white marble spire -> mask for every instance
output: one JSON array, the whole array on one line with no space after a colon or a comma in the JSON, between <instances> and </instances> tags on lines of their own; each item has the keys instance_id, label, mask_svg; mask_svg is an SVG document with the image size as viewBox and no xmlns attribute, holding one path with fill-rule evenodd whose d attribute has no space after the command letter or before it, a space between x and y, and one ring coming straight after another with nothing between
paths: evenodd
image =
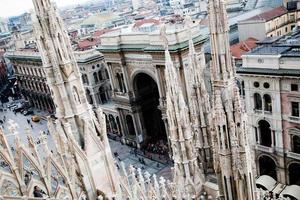
<instances>
[{"instance_id":1,"label":"white marble spire","mask_svg":"<svg viewBox=\"0 0 300 200\"><path fill-rule=\"evenodd\" d=\"M192 125L189 113L189 109L186 104L183 94L183 92L179 78L178 71L173 64L170 53L168 49L168 46L166 34L166 29L164 24L161 29L161 35L162 39L165 43L165 74L167 86L166 98L167 104L167 113L169 129L170 134L169 138L171 142L174 164L174 181L179 184L181 182L188 188L191 195L196 195L197 192L200 192L204 179L202 171L199 167L197 160L197 156L193 138L194 136Z\"/></svg>"},{"instance_id":2,"label":"white marble spire","mask_svg":"<svg viewBox=\"0 0 300 200\"><path fill-rule=\"evenodd\" d=\"M229 35L229 29L225 4L223 0L209 0L209 24L210 32L211 54L212 58L211 65L212 87L213 87L212 121L214 130L212 135L214 160L214 165L215 171L218 177L219 188L221 197L227 200L235 200L246 199L250 200L255 199L254 190L254 186L250 152L247 137L246 116L242 106L239 92L235 78L235 69L232 61L232 57L230 52Z\"/></svg>"},{"instance_id":3,"label":"white marble spire","mask_svg":"<svg viewBox=\"0 0 300 200\"><path fill-rule=\"evenodd\" d=\"M205 86L204 77L205 59L203 51L203 47L201 47L201 52L197 53L195 49L194 44L192 38L192 28L193 24L189 16L186 19L186 27L189 31L189 47L188 64L184 67L184 71L188 103L191 114L191 118L192 126L194 134L195 144L198 151L198 156L205 170L212 167L212 155L210 147L211 142L209 136L211 135L210 132L210 110L211 104L210 106L209 96Z\"/></svg>"},{"instance_id":4,"label":"white marble spire","mask_svg":"<svg viewBox=\"0 0 300 200\"><path fill-rule=\"evenodd\" d=\"M65 136L69 144L73 145L73 153L76 158L77 164L83 177L83 181L87 189L87 194L89 199L96 199L96 190L104 192L110 198L115 197L119 189L119 182L110 147L108 141L105 127L105 123L101 114L102 110L97 110L97 115L95 115L87 101L78 66L73 53L69 37L62 20L53 4L48 0L33 0L35 11L33 15L34 30L39 49L42 59L47 81L56 109L56 122L49 120L52 124L51 128L60 134ZM63 147L59 150L63 154Z\"/></svg>"}]
</instances>

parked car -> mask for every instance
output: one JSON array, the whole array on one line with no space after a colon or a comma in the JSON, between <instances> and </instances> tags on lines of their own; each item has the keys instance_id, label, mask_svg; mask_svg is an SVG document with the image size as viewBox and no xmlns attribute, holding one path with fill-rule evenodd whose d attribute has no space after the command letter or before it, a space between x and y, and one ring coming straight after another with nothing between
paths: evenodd
<instances>
[{"instance_id":1,"label":"parked car","mask_svg":"<svg viewBox=\"0 0 300 200\"><path fill-rule=\"evenodd\" d=\"M24 105L20 104L18 104L17 107L16 107L12 110L15 112L22 112L24 108Z\"/></svg>"},{"instance_id":2,"label":"parked car","mask_svg":"<svg viewBox=\"0 0 300 200\"><path fill-rule=\"evenodd\" d=\"M35 114L34 113L34 111L32 110L27 110L23 111L23 114L26 116Z\"/></svg>"},{"instance_id":3,"label":"parked car","mask_svg":"<svg viewBox=\"0 0 300 200\"><path fill-rule=\"evenodd\" d=\"M41 117L37 115L33 115L31 118L32 121L35 122L39 122L41 118L39 118Z\"/></svg>"}]
</instances>

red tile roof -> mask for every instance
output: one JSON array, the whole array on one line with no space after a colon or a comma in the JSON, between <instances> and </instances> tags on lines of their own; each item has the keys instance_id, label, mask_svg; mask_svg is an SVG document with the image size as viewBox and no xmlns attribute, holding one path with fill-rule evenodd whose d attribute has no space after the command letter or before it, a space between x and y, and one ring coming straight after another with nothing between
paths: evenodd
<instances>
[{"instance_id":1,"label":"red tile roof","mask_svg":"<svg viewBox=\"0 0 300 200\"><path fill-rule=\"evenodd\" d=\"M286 8L282 6L275 8L271 10L265 12L252 17L244 21L257 20L262 20L269 21L273 19L283 15L284 14L288 12Z\"/></svg>"},{"instance_id":2,"label":"red tile roof","mask_svg":"<svg viewBox=\"0 0 300 200\"><path fill-rule=\"evenodd\" d=\"M233 57L237 59L241 59L241 56L248 52L249 51L257 46L256 42L259 41L256 39L251 37L244 41L242 41L230 47L231 51Z\"/></svg>"},{"instance_id":3,"label":"red tile roof","mask_svg":"<svg viewBox=\"0 0 300 200\"><path fill-rule=\"evenodd\" d=\"M93 37L99 37L104 34L110 32L116 31L120 29L103 29L95 31L95 34L94 32Z\"/></svg>"},{"instance_id":4,"label":"red tile roof","mask_svg":"<svg viewBox=\"0 0 300 200\"><path fill-rule=\"evenodd\" d=\"M80 49L84 50L92 48L94 46L95 46L100 43L100 40L99 40L95 38L87 38L78 42L78 49Z\"/></svg>"},{"instance_id":5,"label":"red tile roof","mask_svg":"<svg viewBox=\"0 0 300 200\"><path fill-rule=\"evenodd\" d=\"M159 25L160 23L160 21L155 19L142 19L144 20L140 20L135 23L133 27L136 28L137 28L145 24L150 23L154 23L155 25Z\"/></svg>"}]
</instances>

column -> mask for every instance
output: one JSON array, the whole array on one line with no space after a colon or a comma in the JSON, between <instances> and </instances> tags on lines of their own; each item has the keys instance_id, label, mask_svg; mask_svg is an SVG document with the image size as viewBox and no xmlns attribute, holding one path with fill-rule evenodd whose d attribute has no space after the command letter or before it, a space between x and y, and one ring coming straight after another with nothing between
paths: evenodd
<instances>
[{"instance_id":1,"label":"column","mask_svg":"<svg viewBox=\"0 0 300 200\"><path fill-rule=\"evenodd\" d=\"M140 133L137 126L137 121L135 115L136 117L136 113L132 114L133 113L130 114L132 118L135 131L136 137L137 148L140 148L139 141L139 133Z\"/></svg>"},{"instance_id":2,"label":"column","mask_svg":"<svg viewBox=\"0 0 300 200\"><path fill-rule=\"evenodd\" d=\"M116 89L116 85L113 73L112 72L112 65L111 64L107 64L107 68L109 76L110 81L112 88L112 92L113 90L112 95L114 95L114 90Z\"/></svg>"},{"instance_id":3,"label":"column","mask_svg":"<svg viewBox=\"0 0 300 200\"><path fill-rule=\"evenodd\" d=\"M276 144L275 141L275 130L271 130L271 138L272 140L271 147L274 148Z\"/></svg>"},{"instance_id":4,"label":"column","mask_svg":"<svg viewBox=\"0 0 300 200\"><path fill-rule=\"evenodd\" d=\"M130 91L132 91L132 89L129 83L127 82L129 81L128 77L127 70L125 70L126 66L121 66L122 74L123 74L124 82L127 93Z\"/></svg>"},{"instance_id":5,"label":"column","mask_svg":"<svg viewBox=\"0 0 300 200\"><path fill-rule=\"evenodd\" d=\"M261 142L261 131L260 126L257 127L258 131L258 144L262 143Z\"/></svg>"},{"instance_id":6,"label":"column","mask_svg":"<svg viewBox=\"0 0 300 200\"><path fill-rule=\"evenodd\" d=\"M123 142L125 142L125 138L127 134L128 136L127 128L126 130L126 126L125 122L126 124L126 118L125 120L123 112L119 109L118 108L119 116L119 120L121 128L122 134Z\"/></svg>"},{"instance_id":7,"label":"column","mask_svg":"<svg viewBox=\"0 0 300 200\"><path fill-rule=\"evenodd\" d=\"M118 118L118 116L114 116L114 119L116 124L118 135L119 136L123 136L123 134L121 132L117 118Z\"/></svg>"}]
</instances>

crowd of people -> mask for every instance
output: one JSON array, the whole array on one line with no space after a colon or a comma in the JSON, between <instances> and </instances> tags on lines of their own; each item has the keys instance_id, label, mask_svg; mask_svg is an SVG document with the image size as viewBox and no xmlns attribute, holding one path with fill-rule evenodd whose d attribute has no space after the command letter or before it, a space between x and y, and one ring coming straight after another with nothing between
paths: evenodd
<instances>
[{"instance_id":1,"label":"crowd of people","mask_svg":"<svg viewBox=\"0 0 300 200\"><path fill-rule=\"evenodd\" d=\"M168 155L168 151L169 152L167 144L162 140L160 140L154 143L149 142L147 146L145 147L146 151L156 154L163 155Z\"/></svg>"}]
</instances>

